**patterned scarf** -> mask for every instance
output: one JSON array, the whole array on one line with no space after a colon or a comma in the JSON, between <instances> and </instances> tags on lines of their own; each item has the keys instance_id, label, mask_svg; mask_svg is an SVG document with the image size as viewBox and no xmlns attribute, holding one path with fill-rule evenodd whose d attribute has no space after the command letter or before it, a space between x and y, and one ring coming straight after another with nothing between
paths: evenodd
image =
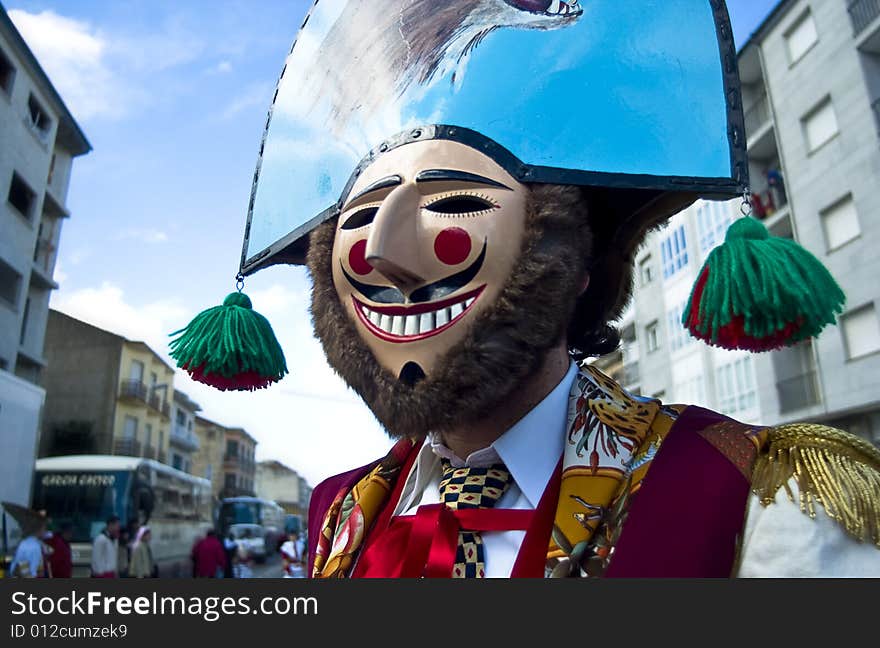
<instances>
[{"instance_id":1,"label":"patterned scarf","mask_svg":"<svg viewBox=\"0 0 880 648\"><path fill-rule=\"evenodd\" d=\"M570 391L560 491L545 567L547 577L601 576L607 568L628 513L633 496L637 493L657 451L684 407L662 406L659 401L631 395L593 366L583 366ZM381 462L352 488L338 492L326 515L316 551L313 578L342 578L348 576L358 552L362 548L365 534L387 501L406 458L419 441L406 439L398 442ZM757 437L751 440L758 449L764 440Z\"/></svg>"}]
</instances>

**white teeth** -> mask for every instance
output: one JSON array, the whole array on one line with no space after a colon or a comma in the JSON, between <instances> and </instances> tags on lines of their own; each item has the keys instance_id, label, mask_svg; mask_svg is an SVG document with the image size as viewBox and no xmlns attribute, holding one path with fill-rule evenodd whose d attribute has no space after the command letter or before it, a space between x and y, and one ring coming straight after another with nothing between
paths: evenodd
<instances>
[{"instance_id":1,"label":"white teeth","mask_svg":"<svg viewBox=\"0 0 880 648\"><path fill-rule=\"evenodd\" d=\"M559 13L560 6L561 4L560 0L552 0L551 5L546 9L546 13L551 14L555 14Z\"/></svg>"},{"instance_id":2,"label":"white teeth","mask_svg":"<svg viewBox=\"0 0 880 648\"><path fill-rule=\"evenodd\" d=\"M476 298L470 298L452 306L434 311L415 315L402 315L394 316L382 314L363 306L363 311L369 321L376 327L387 333L397 336L414 336L432 331L447 324L458 317L473 304Z\"/></svg>"}]
</instances>

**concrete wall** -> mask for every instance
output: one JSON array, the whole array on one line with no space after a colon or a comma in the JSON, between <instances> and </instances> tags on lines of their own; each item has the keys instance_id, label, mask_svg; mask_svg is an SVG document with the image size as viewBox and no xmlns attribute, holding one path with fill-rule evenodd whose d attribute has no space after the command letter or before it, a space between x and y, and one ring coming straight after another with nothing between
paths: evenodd
<instances>
[{"instance_id":1,"label":"concrete wall","mask_svg":"<svg viewBox=\"0 0 880 648\"><path fill-rule=\"evenodd\" d=\"M119 385L119 372L123 338L91 326L57 311L50 311L47 328L45 350L49 369L45 374L46 401L40 455L45 456L50 450L53 426L74 421L83 421L91 423L99 453L110 453L112 445L116 401Z\"/></svg>"},{"instance_id":2,"label":"concrete wall","mask_svg":"<svg viewBox=\"0 0 880 648\"><path fill-rule=\"evenodd\" d=\"M274 500L284 507L287 512L303 514L300 503L300 477L297 472L275 461L257 463L255 475L255 490L258 497Z\"/></svg>"}]
</instances>

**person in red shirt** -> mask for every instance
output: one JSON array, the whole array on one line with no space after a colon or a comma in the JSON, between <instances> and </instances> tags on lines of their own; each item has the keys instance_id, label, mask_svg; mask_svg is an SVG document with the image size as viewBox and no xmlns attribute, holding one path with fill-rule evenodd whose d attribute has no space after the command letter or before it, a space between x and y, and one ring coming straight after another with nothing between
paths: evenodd
<instances>
[{"instance_id":1,"label":"person in red shirt","mask_svg":"<svg viewBox=\"0 0 880 648\"><path fill-rule=\"evenodd\" d=\"M70 543L72 538L72 524L68 522L62 523L58 531L52 535L48 542L52 550L49 560L51 571L52 578L72 578L72 555Z\"/></svg>"},{"instance_id":2,"label":"person in red shirt","mask_svg":"<svg viewBox=\"0 0 880 648\"><path fill-rule=\"evenodd\" d=\"M191 556L193 563L193 576L197 578L213 578L223 574L226 563L226 553L215 531L212 529L207 531L206 535L194 545Z\"/></svg>"}]
</instances>

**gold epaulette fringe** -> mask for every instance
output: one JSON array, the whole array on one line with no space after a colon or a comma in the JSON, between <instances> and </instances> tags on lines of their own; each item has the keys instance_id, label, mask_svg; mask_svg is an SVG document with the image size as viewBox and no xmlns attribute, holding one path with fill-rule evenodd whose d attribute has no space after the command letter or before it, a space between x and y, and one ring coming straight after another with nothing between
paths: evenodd
<instances>
[{"instance_id":1,"label":"gold epaulette fringe","mask_svg":"<svg viewBox=\"0 0 880 648\"><path fill-rule=\"evenodd\" d=\"M853 536L861 541L871 541L880 548L880 451L862 439L837 429L817 424L790 424L768 429L767 445L756 461L751 488L765 506L773 502L780 488L784 488L790 500L796 501L787 482L794 476L798 484L800 509L815 519L815 503L821 504L829 516L837 521Z\"/></svg>"}]
</instances>

